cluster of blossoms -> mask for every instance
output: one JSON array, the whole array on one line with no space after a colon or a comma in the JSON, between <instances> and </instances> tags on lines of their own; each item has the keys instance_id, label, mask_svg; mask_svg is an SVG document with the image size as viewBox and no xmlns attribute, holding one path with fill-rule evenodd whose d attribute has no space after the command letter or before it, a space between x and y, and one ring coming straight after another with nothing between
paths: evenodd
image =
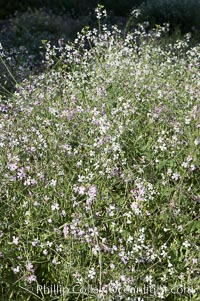
<instances>
[{"instance_id":1,"label":"cluster of blossoms","mask_svg":"<svg viewBox=\"0 0 200 301\"><path fill-rule=\"evenodd\" d=\"M178 285L183 282L193 288L193 296L198 288L199 264L198 218L199 148L200 111L198 103L200 94L199 70L200 60L199 46L190 49L185 41L162 47L157 40L165 30L145 33L143 26L122 39L120 30L115 27L110 31L104 25L100 32L96 29L83 31L72 44L60 43L59 48L48 46L46 58L49 70L18 85L12 97L6 100L9 107L0 110L0 152L2 159L0 165L1 182L0 187L1 206L0 241L0 272L4 282L9 274L21 285L33 285L53 281L60 281L69 287L90 285L90 291L81 291L83 295L88 294L88 298L118 300L134 297L133 287L138 284L172 288L175 281ZM165 289L156 290L152 300L164 300L168 294ZM99 11L98 18L106 13Z\"/></svg>"}]
</instances>

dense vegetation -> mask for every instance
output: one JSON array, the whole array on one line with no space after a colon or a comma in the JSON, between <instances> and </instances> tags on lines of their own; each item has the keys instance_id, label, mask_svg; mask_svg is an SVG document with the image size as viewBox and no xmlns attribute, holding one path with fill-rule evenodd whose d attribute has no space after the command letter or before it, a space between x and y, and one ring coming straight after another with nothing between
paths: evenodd
<instances>
[{"instance_id":1,"label":"dense vegetation","mask_svg":"<svg viewBox=\"0 0 200 301\"><path fill-rule=\"evenodd\" d=\"M14 93L10 92L6 82L0 105L0 251L0 280L1 300L22 301L120 300L157 300L177 301L186 300L199 301L200 222L200 188L200 109L199 105L200 87L200 45L190 46L190 33L170 43L168 34L169 26L158 26L150 31L140 24L130 33L122 32L115 26L108 26L102 23L107 13L101 6L96 10L98 27L93 29L85 27L73 42L65 43L62 39L53 45L44 40L45 58L40 72L19 82L20 74L25 74L32 61L22 61L15 74L10 71L14 53L1 49L2 68L15 84ZM137 10L132 13L135 19L141 18Z\"/></svg>"}]
</instances>

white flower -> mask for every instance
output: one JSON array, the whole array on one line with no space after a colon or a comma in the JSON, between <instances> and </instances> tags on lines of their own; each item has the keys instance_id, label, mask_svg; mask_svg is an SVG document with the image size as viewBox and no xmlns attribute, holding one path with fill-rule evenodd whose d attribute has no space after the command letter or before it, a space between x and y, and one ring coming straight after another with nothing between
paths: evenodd
<instances>
[{"instance_id":1,"label":"white flower","mask_svg":"<svg viewBox=\"0 0 200 301\"><path fill-rule=\"evenodd\" d=\"M178 173L173 173L172 178L173 179L176 181L180 178L180 174Z\"/></svg>"},{"instance_id":2,"label":"white flower","mask_svg":"<svg viewBox=\"0 0 200 301\"><path fill-rule=\"evenodd\" d=\"M59 204L57 203L53 203L51 207L51 209L52 211L59 210Z\"/></svg>"},{"instance_id":3,"label":"white flower","mask_svg":"<svg viewBox=\"0 0 200 301\"><path fill-rule=\"evenodd\" d=\"M193 258L192 261L193 264L197 264L198 263L198 259L197 258Z\"/></svg>"},{"instance_id":4,"label":"white flower","mask_svg":"<svg viewBox=\"0 0 200 301\"><path fill-rule=\"evenodd\" d=\"M131 243L133 240L133 236L130 235L127 240L127 243Z\"/></svg>"},{"instance_id":5,"label":"white flower","mask_svg":"<svg viewBox=\"0 0 200 301\"><path fill-rule=\"evenodd\" d=\"M53 187L55 187L57 183L57 180L53 179L52 179L49 185Z\"/></svg>"},{"instance_id":6,"label":"white flower","mask_svg":"<svg viewBox=\"0 0 200 301\"><path fill-rule=\"evenodd\" d=\"M98 245L96 245L96 246L92 248L92 252L95 256L96 255L99 253L100 249Z\"/></svg>"},{"instance_id":7,"label":"white flower","mask_svg":"<svg viewBox=\"0 0 200 301\"><path fill-rule=\"evenodd\" d=\"M52 261L52 262L54 265L58 265L62 262L56 260L56 259L55 257Z\"/></svg>"},{"instance_id":8,"label":"white flower","mask_svg":"<svg viewBox=\"0 0 200 301\"><path fill-rule=\"evenodd\" d=\"M13 236L13 244L18 245L19 241L19 238L15 236Z\"/></svg>"},{"instance_id":9,"label":"white flower","mask_svg":"<svg viewBox=\"0 0 200 301\"><path fill-rule=\"evenodd\" d=\"M188 241L184 241L186 242L183 242L183 246L187 248L191 245L190 244Z\"/></svg>"},{"instance_id":10,"label":"white flower","mask_svg":"<svg viewBox=\"0 0 200 301\"><path fill-rule=\"evenodd\" d=\"M136 202L132 202L131 204L131 208L133 212L137 215L140 215L141 214L141 210L139 204Z\"/></svg>"},{"instance_id":11,"label":"white flower","mask_svg":"<svg viewBox=\"0 0 200 301\"><path fill-rule=\"evenodd\" d=\"M88 273L88 278L92 280L92 278L93 280L96 274L95 269L93 268L91 268Z\"/></svg>"},{"instance_id":12,"label":"white flower","mask_svg":"<svg viewBox=\"0 0 200 301\"><path fill-rule=\"evenodd\" d=\"M138 18L138 17L141 13L142 12L138 9L136 9L132 11L131 14L133 16L136 18Z\"/></svg>"},{"instance_id":13,"label":"white flower","mask_svg":"<svg viewBox=\"0 0 200 301\"><path fill-rule=\"evenodd\" d=\"M183 162L181 165L182 167L187 168L188 164L188 162Z\"/></svg>"},{"instance_id":14,"label":"white flower","mask_svg":"<svg viewBox=\"0 0 200 301\"><path fill-rule=\"evenodd\" d=\"M152 281L153 277L151 275L147 275L145 278L145 281L148 283L152 283Z\"/></svg>"},{"instance_id":15,"label":"white flower","mask_svg":"<svg viewBox=\"0 0 200 301\"><path fill-rule=\"evenodd\" d=\"M15 274L20 272L20 267L18 265L16 268L13 268L14 275Z\"/></svg>"}]
</instances>

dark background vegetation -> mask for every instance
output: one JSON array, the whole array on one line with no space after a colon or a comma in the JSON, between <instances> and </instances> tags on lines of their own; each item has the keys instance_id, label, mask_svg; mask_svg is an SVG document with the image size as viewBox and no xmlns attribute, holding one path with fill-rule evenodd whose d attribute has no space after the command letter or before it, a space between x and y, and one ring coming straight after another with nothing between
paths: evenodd
<instances>
[{"instance_id":1,"label":"dark background vegetation","mask_svg":"<svg viewBox=\"0 0 200 301\"><path fill-rule=\"evenodd\" d=\"M44 7L48 9L53 9L57 11L65 11L73 13L77 15L86 14L96 7L99 2L105 6L109 10L113 10L116 15L124 16L129 13L133 6L140 4L144 1L140 0L104 0L100 1L96 0L48 0L44 1L40 0L23 0L19 1L13 0L1 0L0 13L0 18L3 19L12 14L17 10L20 11L25 11L28 7L35 8L39 8Z\"/></svg>"},{"instance_id":2,"label":"dark background vegetation","mask_svg":"<svg viewBox=\"0 0 200 301\"><path fill-rule=\"evenodd\" d=\"M132 9L138 7L142 8L142 13L141 20L148 20L152 26L152 24L160 24L168 22L171 24L171 28L175 29L178 27L183 32L198 30L200 27L200 0L43 0L22 0L18 1L14 0L0 0L0 20L6 19L17 11L23 12L29 8L34 9L44 8L53 10L56 13L68 13L74 17L84 16L90 14L94 9L98 3L103 4L108 11L116 16L128 17Z\"/></svg>"}]
</instances>

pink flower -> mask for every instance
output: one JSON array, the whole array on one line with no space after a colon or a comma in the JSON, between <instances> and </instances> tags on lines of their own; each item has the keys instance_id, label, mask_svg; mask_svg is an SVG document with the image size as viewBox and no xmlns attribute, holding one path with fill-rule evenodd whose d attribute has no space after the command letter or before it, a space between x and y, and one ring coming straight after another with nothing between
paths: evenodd
<instances>
[{"instance_id":1,"label":"pink flower","mask_svg":"<svg viewBox=\"0 0 200 301\"><path fill-rule=\"evenodd\" d=\"M31 283L36 281L37 280L35 275L29 275L27 278L28 283Z\"/></svg>"},{"instance_id":2,"label":"pink flower","mask_svg":"<svg viewBox=\"0 0 200 301\"><path fill-rule=\"evenodd\" d=\"M20 267L18 265L16 268L13 268L14 275L15 274L20 272Z\"/></svg>"},{"instance_id":3,"label":"pink flower","mask_svg":"<svg viewBox=\"0 0 200 301\"><path fill-rule=\"evenodd\" d=\"M88 192L89 196L93 196L93 197L97 195L97 190L96 186L90 186L89 191Z\"/></svg>"},{"instance_id":4,"label":"pink flower","mask_svg":"<svg viewBox=\"0 0 200 301\"><path fill-rule=\"evenodd\" d=\"M31 262L28 262L27 267L26 265L27 271L35 272L34 271L33 266Z\"/></svg>"},{"instance_id":5,"label":"pink flower","mask_svg":"<svg viewBox=\"0 0 200 301\"><path fill-rule=\"evenodd\" d=\"M84 195L86 191L86 187L82 186L80 186L78 190L78 192L80 195Z\"/></svg>"},{"instance_id":6,"label":"pink flower","mask_svg":"<svg viewBox=\"0 0 200 301\"><path fill-rule=\"evenodd\" d=\"M173 179L176 181L178 181L179 177L180 179L180 174L178 173L173 173L172 178Z\"/></svg>"},{"instance_id":7,"label":"pink flower","mask_svg":"<svg viewBox=\"0 0 200 301\"><path fill-rule=\"evenodd\" d=\"M64 227L63 232L64 237L66 238L69 233L69 228L65 223Z\"/></svg>"},{"instance_id":8,"label":"pink flower","mask_svg":"<svg viewBox=\"0 0 200 301\"><path fill-rule=\"evenodd\" d=\"M18 168L18 164L16 163L10 163L8 167L10 171L14 171Z\"/></svg>"}]
</instances>

